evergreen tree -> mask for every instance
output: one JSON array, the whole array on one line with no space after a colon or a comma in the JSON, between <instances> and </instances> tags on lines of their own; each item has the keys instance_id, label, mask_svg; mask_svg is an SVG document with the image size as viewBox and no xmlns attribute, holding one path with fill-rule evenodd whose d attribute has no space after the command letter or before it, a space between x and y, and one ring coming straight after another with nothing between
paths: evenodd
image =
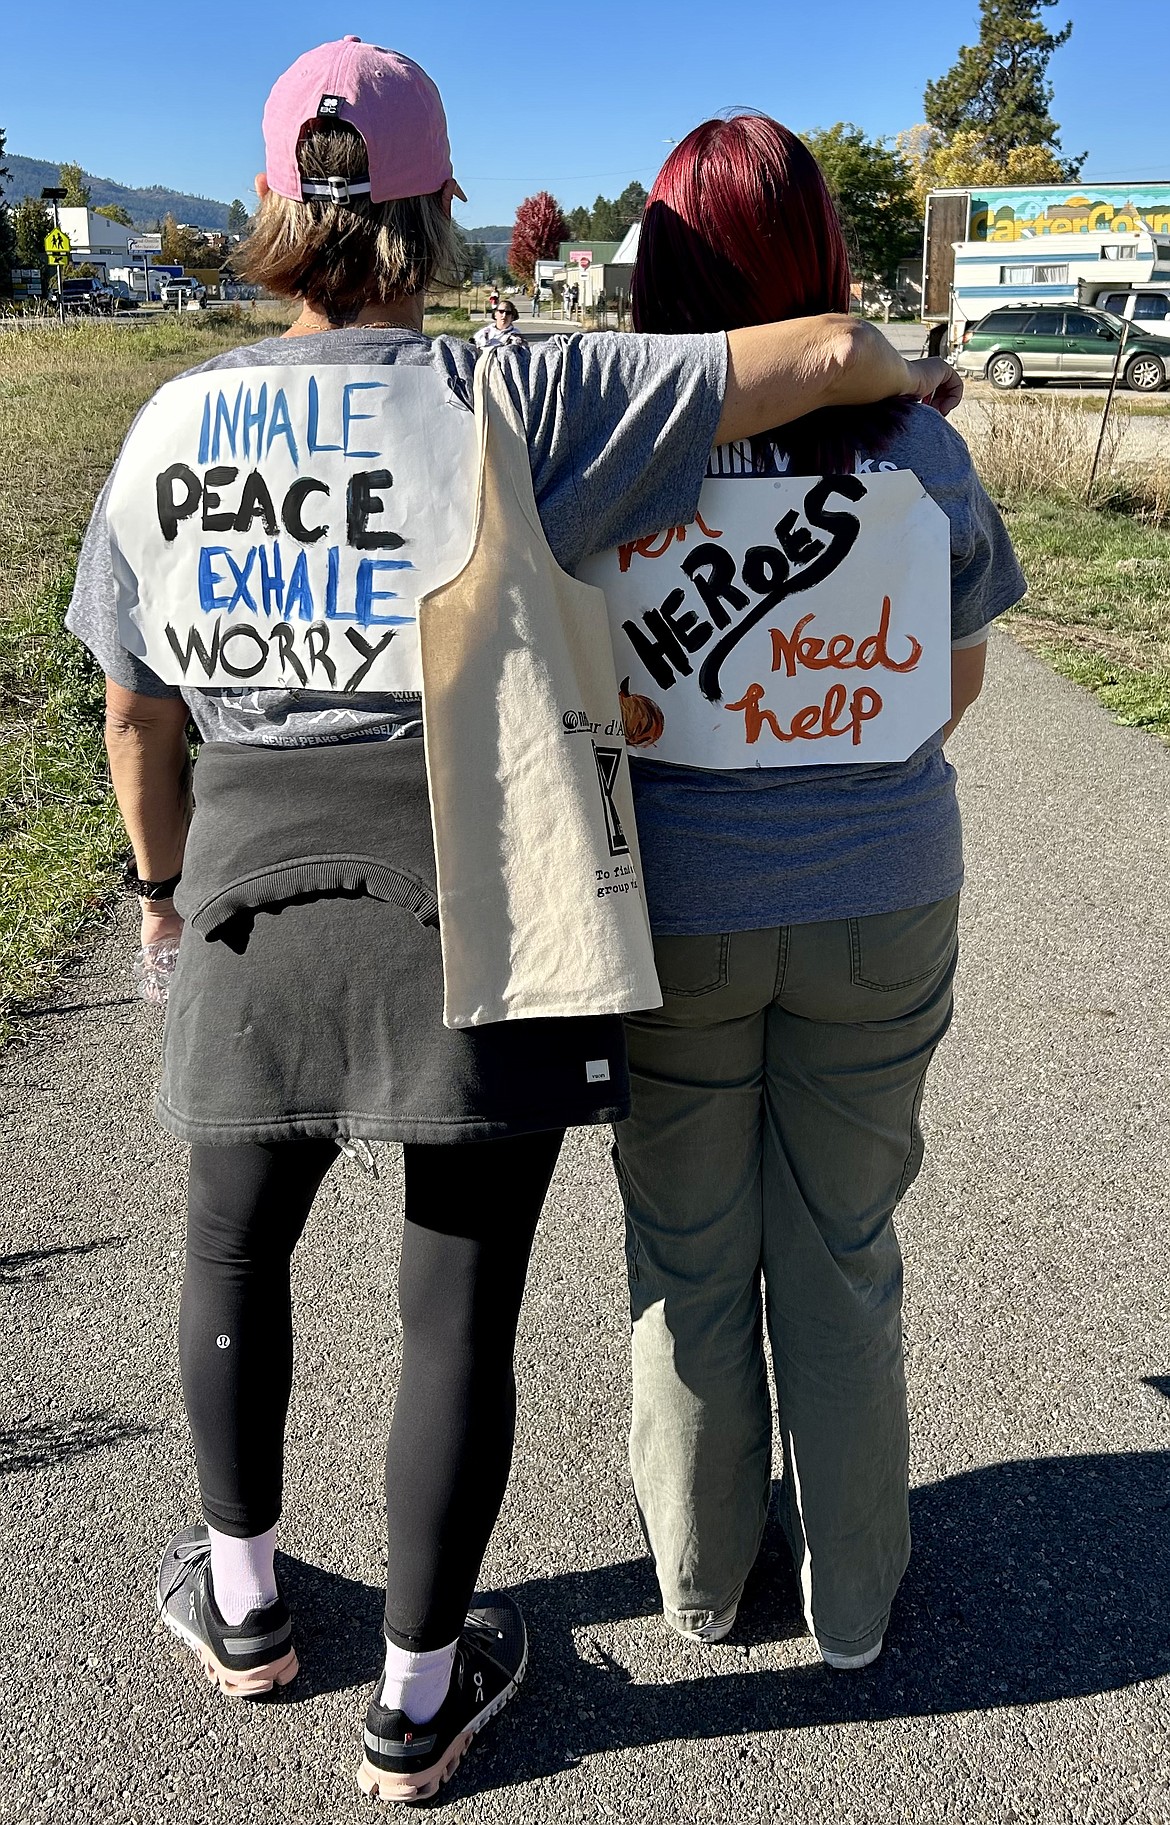
<instances>
[{"instance_id":1,"label":"evergreen tree","mask_svg":"<svg viewBox=\"0 0 1170 1825\"><path fill-rule=\"evenodd\" d=\"M648 194L644 186L635 179L622 192L615 202L622 226L623 236L633 223L642 219L648 198Z\"/></svg>"},{"instance_id":2,"label":"evergreen tree","mask_svg":"<svg viewBox=\"0 0 1170 1825\"><path fill-rule=\"evenodd\" d=\"M128 228L134 225L132 216L122 205L114 203L97 206L94 213Z\"/></svg>"},{"instance_id":3,"label":"evergreen tree","mask_svg":"<svg viewBox=\"0 0 1170 1825\"><path fill-rule=\"evenodd\" d=\"M14 218L9 205L4 198L5 183L10 177L10 171L3 162L5 147L5 131L0 128L0 295L10 295L12 290L12 269L16 261L16 236Z\"/></svg>"},{"instance_id":4,"label":"evergreen tree","mask_svg":"<svg viewBox=\"0 0 1170 1825\"><path fill-rule=\"evenodd\" d=\"M15 233L15 264L24 268L41 270L43 291L47 294L49 269L43 242L53 226L52 213L48 206L38 198L26 196L16 208L13 217Z\"/></svg>"},{"instance_id":5,"label":"evergreen tree","mask_svg":"<svg viewBox=\"0 0 1170 1825\"><path fill-rule=\"evenodd\" d=\"M1051 55L1071 37L1071 21L1055 32L1046 31L1042 11L1057 4L1057 0L980 0L981 23L978 44L961 47L956 64L937 81L926 84L925 101L926 120L949 140L964 129L979 132L990 156L1003 158L1018 147L1047 147L1059 153L1059 128L1049 112L1054 91L1046 76ZM1084 160L1085 155L1063 162L1063 175L1075 179Z\"/></svg>"},{"instance_id":6,"label":"evergreen tree","mask_svg":"<svg viewBox=\"0 0 1170 1825\"><path fill-rule=\"evenodd\" d=\"M617 241L623 237L625 231L623 226L618 203L599 195L595 200L590 220L589 239Z\"/></svg>"},{"instance_id":7,"label":"evergreen tree","mask_svg":"<svg viewBox=\"0 0 1170 1825\"><path fill-rule=\"evenodd\" d=\"M586 240L590 238L591 217L590 211L581 205L571 210L566 218L567 234L566 238L577 240Z\"/></svg>"},{"instance_id":8,"label":"evergreen tree","mask_svg":"<svg viewBox=\"0 0 1170 1825\"><path fill-rule=\"evenodd\" d=\"M61 207L89 207L91 198L91 188L83 182L84 173L78 163L63 163L60 167L60 183L67 195L61 200Z\"/></svg>"},{"instance_id":9,"label":"evergreen tree","mask_svg":"<svg viewBox=\"0 0 1170 1825\"><path fill-rule=\"evenodd\" d=\"M249 219L247 208L241 199L236 198L229 204L227 219L227 233L235 235L241 234L245 231Z\"/></svg>"},{"instance_id":10,"label":"evergreen tree","mask_svg":"<svg viewBox=\"0 0 1170 1825\"><path fill-rule=\"evenodd\" d=\"M855 276L863 280L893 280L898 263L921 241L921 221L912 196L912 175L899 151L881 141L868 141L860 129L848 122L839 122L829 129L819 129L801 136L818 162L840 216Z\"/></svg>"}]
</instances>

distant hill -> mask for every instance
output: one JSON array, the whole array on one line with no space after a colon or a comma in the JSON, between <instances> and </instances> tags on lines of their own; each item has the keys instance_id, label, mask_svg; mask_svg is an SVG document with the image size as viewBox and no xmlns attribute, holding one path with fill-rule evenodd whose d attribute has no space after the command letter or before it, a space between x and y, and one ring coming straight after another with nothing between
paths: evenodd
<instances>
[{"instance_id":1,"label":"distant hill","mask_svg":"<svg viewBox=\"0 0 1170 1825\"><path fill-rule=\"evenodd\" d=\"M512 225L491 225L480 227L464 227L460 224L463 232L469 242L482 244L490 262L505 265L512 234Z\"/></svg>"},{"instance_id":2,"label":"distant hill","mask_svg":"<svg viewBox=\"0 0 1170 1825\"><path fill-rule=\"evenodd\" d=\"M148 228L170 213L180 222L211 230L226 231L228 205L208 198L174 191L161 185L135 189L85 171L82 179L91 188L91 207L118 203L129 212L137 228ZM59 166L55 163L6 153L4 160L12 176L3 185L5 200L11 204L19 203L26 195L39 196L42 188L59 185L60 179Z\"/></svg>"}]
</instances>

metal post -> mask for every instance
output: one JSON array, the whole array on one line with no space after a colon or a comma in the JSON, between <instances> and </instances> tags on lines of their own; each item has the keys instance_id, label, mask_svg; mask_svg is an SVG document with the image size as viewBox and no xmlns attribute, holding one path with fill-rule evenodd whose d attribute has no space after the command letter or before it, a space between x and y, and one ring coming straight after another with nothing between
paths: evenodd
<instances>
[{"instance_id":1,"label":"metal post","mask_svg":"<svg viewBox=\"0 0 1170 1825\"><path fill-rule=\"evenodd\" d=\"M1115 393L1117 381L1128 333L1129 319L1123 319L1121 335L1108 390L1102 413L1097 442L1089 474L1085 495L1086 504L1090 501L1095 483L1103 443Z\"/></svg>"}]
</instances>

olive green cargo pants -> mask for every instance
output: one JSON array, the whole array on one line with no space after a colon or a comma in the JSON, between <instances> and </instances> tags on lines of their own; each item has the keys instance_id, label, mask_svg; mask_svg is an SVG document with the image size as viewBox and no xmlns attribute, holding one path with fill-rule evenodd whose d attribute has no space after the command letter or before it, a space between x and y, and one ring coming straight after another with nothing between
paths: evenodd
<instances>
[{"instance_id":1,"label":"olive green cargo pants","mask_svg":"<svg viewBox=\"0 0 1170 1825\"><path fill-rule=\"evenodd\" d=\"M760 1546L770 1493L772 1425L763 1340L765 1322L771 1347L784 1464L782 1517L797 1569L806 1620L822 1646L843 1654L861 1653L879 1641L909 1555L907 1425L901 1325L902 1262L892 1212L922 1163L918 1114L926 1071L951 1018L958 897L904 912L770 930L659 939L656 948L665 1006L627 1020L633 1109L616 1131L615 1161L625 1205L633 1329L632 1473L637 1501L657 1568L667 1618L678 1628L698 1628L737 1601Z\"/></svg>"}]
</instances>

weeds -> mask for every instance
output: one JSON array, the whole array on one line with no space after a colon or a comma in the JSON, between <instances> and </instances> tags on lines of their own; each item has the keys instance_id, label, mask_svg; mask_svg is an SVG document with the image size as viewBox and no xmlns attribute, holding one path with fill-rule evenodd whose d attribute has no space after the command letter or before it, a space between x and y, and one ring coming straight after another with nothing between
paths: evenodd
<instances>
[{"instance_id":1,"label":"weeds","mask_svg":"<svg viewBox=\"0 0 1170 1825\"><path fill-rule=\"evenodd\" d=\"M6 1010L44 985L53 962L72 942L85 918L110 892L111 863L124 842L108 785L101 735L103 688L101 673L78 643L61 632L78 548L92 505L135 411L165 379L216 352L285 328L288 313L235 311L155 318L132 322L29 323L0 332L0 1033Z\"/></svg>"}]
</instances>

